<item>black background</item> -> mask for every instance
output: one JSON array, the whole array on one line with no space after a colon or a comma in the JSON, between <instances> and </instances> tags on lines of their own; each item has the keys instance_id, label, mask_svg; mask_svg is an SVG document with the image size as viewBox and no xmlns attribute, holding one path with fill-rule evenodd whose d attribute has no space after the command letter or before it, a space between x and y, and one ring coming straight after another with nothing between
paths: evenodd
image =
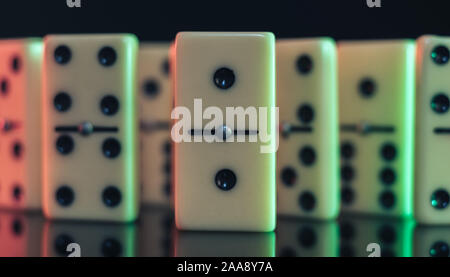
<instances>
[{"instance_id":1,"label":"black background","mask_svg":"<svg viewBox=\"0 0 450 277\"><path fill-rule=\"evenodd\" d=\"M68 8L65 0L0 0L0 37L5 38L40 36L51 33L86 33L129 32L137 34L141 40L172 40L178 31L272 31L279 37L298 37L329 36L339 39L378 38L415 38L423 34L450 35L450 0L382 0L382 8L368 8L365 0L275 0L271 1L261 0L185 0L179 1L165 0L82 0L82 8Z\"/></svg>"}]
</instances>

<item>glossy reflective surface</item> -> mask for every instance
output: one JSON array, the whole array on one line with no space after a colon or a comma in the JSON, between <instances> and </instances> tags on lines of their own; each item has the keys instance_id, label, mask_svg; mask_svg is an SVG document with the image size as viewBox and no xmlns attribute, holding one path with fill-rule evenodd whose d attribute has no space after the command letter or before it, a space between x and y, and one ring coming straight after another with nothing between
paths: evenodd
<instances>
[{"instance_id":1,"label":"glossy reflective surface","mask_svg":"<svg viewBox=\"0 0 450 277\"><path fill-rule=\"evenodd\" d=\"M208 256L219 257L367 257L375 252L374 248L367 252L368 245L379 244L381 257L448 257L450 253L450 227L436 227L416 226L413 220L400 220L354 216L344 216L337 221L325 222L317 222L288 218L279 218L276 232L270 233L183 232L175 229L173 214L169 209L159 208L147 208L142 211L139 221L133 224L122 224L58 221L53 222L47 221L39 214L26 214L4 211L0 211L0 257L64 257L75 253L67 250L67 246L73 243L79 244L81 257L203 257Z\"/></svg>"}]
</instances>

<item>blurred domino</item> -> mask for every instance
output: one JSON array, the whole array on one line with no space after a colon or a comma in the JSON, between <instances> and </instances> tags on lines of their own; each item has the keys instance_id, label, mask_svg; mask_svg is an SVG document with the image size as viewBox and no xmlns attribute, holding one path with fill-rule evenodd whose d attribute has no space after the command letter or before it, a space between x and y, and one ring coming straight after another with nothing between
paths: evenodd
<instances>
[{"instance_id":1,"label":"blurred domino","mask_svg":"<svg viewBox=\"0 0 450 277\"><path fill-rule=\"evenodd\" d=\"M49 218L65 219L98 220L121 222L128 222L136 220L139 205L138 168L138 126L135 93L135 77L138 43L135 36L126 34L112 35L54 35L45 37L44 67L43 116L43 147L44 151L43 174L44 213Z\"/></svg>"},{"instance_id":2,"label":"blurred domino","mask_svg":"<svg viewBox=\"0 0 450 277\"><path fill-rule=\"evenodd\" d=\"M171 169L172 165L171 156L171 151L172 147L171 143L170 132L171 120L170 115L173 102L172 95L172 86L170 80L169 50L170 44L158 44L146 43L140 45L139 56L138 84L139 92L141 155L141 160L142 198L143 204L169 205L172 193L171 176Z\"/></svg>"},{"instance_id":3,"label":"blurred domino","mask_svg":"<svg viewBox=\"0 0 450 277\"><path fill-rule=\"evenodd\" d=\"M42 39L21 39L19 40L6 40L0 41L0 162L0 207L10 209L41 209L41 107L40 103L41 93Z\"/></svg>"},{"instance_id":4,"label":"blurred domino","mask_svg":"<svg viewBox=\"0 0 450 277\"><path fill-rule=\"evenodd\" d=\"M338 146L338 131L337 56L336 46L333 40L328 38L317 39L283 40L277 42L277 83L278 105L280 109L281 136L277 159L278 189L278 214L306 217L321 219L331 219L337 217L339 210L339 175L336 169L339 165Z\"/></svg>"},{"instance_id":5,"label":"blurred domino","mask_svg":"<svg viewBox=\"0 0 450 277\"><path fill-rule=\"evenodd\" d=\"M422 224L450 224L450 172L448 168L450 149L449 137L450 131L450 82L449 78L450 68L449 60L450 56L450 37L425 36L418 39L417 60L417 94L416 109L417 127L416 131L415 212L416 220Z\"/></svg>"},{"instance_id":6,"label":"blurred domino","mask_svg":"<svg viewBox=\"0 0 450 277\"><path fill-rule=\"evenodd\" d=\"M408 217L412 216L413 208L414 128L415 48L415 42L410 40L394 40L392 41L342 42L338 44L340 108L341 139L341 150L342 208L343 212L354 212L387 216Z\"/></svg>"}]
</instances>

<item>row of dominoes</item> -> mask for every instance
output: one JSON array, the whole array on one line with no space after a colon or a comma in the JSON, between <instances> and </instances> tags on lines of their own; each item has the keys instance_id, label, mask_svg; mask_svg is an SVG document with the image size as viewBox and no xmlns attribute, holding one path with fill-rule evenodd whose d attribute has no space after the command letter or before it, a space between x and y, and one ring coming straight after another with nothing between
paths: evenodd
<instances>
[{"instance_id":1,"label":"row of dominoes","mask_svg":"<svg viewBox=\"0 0 450 277\"><path fill-rule=\"evenodd\" d=\"M415 41L403 40L336 43L329 38L282 40L276 43L272 33L215 33L193 32L179 34L169 52L169 45L142 45L139 52L137 39L132 35L52 35L45 38L6 41L0 42L0 112L2 136L0 143L0 206L8 208L42 208L48 218L120 221L133 221L137 216L141 201L138 183L142 179L143 203L168 203L174 179L176 223L180 229L268 231L275 229L277 201L279 214L326 219L335 218L340 210L391 216L409 216L413 214L415 188L415 216L421 223L450 223L448 208L450 185L446 173L446 134L450 134L450 121L445 119L450 103L446 90L450 39L427 36ZM207 106L225 107L275 107L277 97L280 110L280 136L277 167L275 153L260 154L260 143L176 143L173 152L170 138L170 113L173 104L194 110L194 99L201 98ZM230 134L242 131L249 137L247 122L239 124ZM138 124L141 129L141 155L138 154ZM414 137L416 141L416 170L414 170ZM139 125L137 113L137 99L141 113ZM417 111L417 132L415 137L415 111ZM138 177L139 157L142 175ZM416 72L418 86L415 90Z\"/></svg>"}]
</instances>

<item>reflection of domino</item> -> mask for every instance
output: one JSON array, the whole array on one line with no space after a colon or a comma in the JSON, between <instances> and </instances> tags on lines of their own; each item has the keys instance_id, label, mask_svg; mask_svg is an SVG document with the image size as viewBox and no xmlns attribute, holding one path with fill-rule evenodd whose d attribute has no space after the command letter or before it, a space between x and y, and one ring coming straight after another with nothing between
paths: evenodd
<instances>
[{"instance_id":1,"label":"reflection of domino","mask_svg":"<svg viewBox=\"0 0 450 277\"><path fill-rule=\"evenodd\" d=\"M262 142L224 143L208 143L203 140L218 138L226 142L235 136L249 135L253 137L263 128L255 129L248 122L239 122L234 126L213 126L214 130L203 125L198 127L190 122L194 129L187 134L198 136L210 133L210 137L201 139L198 143L185 141L175 144L174 155L175 164L174 169L176 224L179 229L190 230L249 231L272 231L275 227L275 153L261 154ZM192 113L195 109L195 99L201 99L206 106L219 108L225 115L227 107L261 107L270 110L275 107L275 62L274 35L269 33L178 33L175 45L174 73L176 86L175 91L175 108L184 107ZM270 133L274 138L276 126L269 126Z\"/></svg>"},{"instance_id":2,"label":"reflection of domino","mask_svg":"<svg viewBox=\"0 0 450 277\"><path fill-rule=\"evenodd\" d=\"M166 206L158 207L143 208L140 215L140 219L138 231L139 251L138 257L169 257L173 256L174 220L173 210Z\"/></svg>"},{"instance_id":3,"label":"reflection of domino","mask_svg":"<svg viewBox=\"0 0 450 277\"><path fill-rule=\"evenodd\" d=\"M440 257L446 258L450 257L450 227L446 226L418 226L415 231L414 244L414 257Z\"/></svg>"},{"instance_id":4,"label":"reflection of domino","mask_svg":"<svg viewBox=\"0 0 450 277\"><path fill-rule=\"evenodd\" d=\"M191 232L175 231L175 237L174 256L177 257L275 257L275 235L273 232L265 233L237 233L229 232Z\"/></svg>"},{"instance_id":5,"label":"reflection of domino","mask_svg":"<svg viewBox=\"0 0 450 277\"><path fill-rule=\"evenodd\" d=\"M41 242L43 226L45 221L40 213L29 213L5 211L0 211L0 257L41 257Z\"/></svg>"},{"instance_id":6,"label":"reflection of domino","mask_svg":"<svg viewBox=\"0 0 450 277\"><path fill-rule=\"evenodd\" d=\"M136 242L137 234L135 224L121 224L77 222L76 223L66 222L49 222L45 223L42 241L42 257L133 257L137 255Z\"/></svg>"},{"instance_id":7,"label":"reflection of domino","mask_svg":"<svg viewBox=\"0 0 450 277\"><path fill-rule=\"evenodd\" d=\"M299 221L294 218L280 218L277 227L277 257L337 257L339 253L339 231L337 223L334 221L323 221L325 222L303 220Z\"/></svg>"},{"instance_id":8,"label":"reflection of domino","mask_svg":"<svg viewBox=\"0 0 450 277\"><path fill-rule=\"evenodd\" d=\"M401 219L389 218L365 217L352 215L350 216L345 216L340 219L340 256L343 257L374 257L411 257L413 253L412 249L414 228L415 222L410 218ZM378 244L380 252L376 250ZM368 246L375 246L375 248Z\"/></svg>"},{"instance_id":9,"label":"reflection of domino","mask_svg":"<svg viewBox=\"0 0 450 277\"><path fill-rule=\"evenodd\" d=\"M21 40L10 40L0 41L0 135L1 139L0 150L0 182L1 186L0 201L0 207L11 209L37 209L41 207L41 144L40 115L41 111L40 104L41 91L42 43L41 39L25 39Z\"/></svg>"}]
</instances>

